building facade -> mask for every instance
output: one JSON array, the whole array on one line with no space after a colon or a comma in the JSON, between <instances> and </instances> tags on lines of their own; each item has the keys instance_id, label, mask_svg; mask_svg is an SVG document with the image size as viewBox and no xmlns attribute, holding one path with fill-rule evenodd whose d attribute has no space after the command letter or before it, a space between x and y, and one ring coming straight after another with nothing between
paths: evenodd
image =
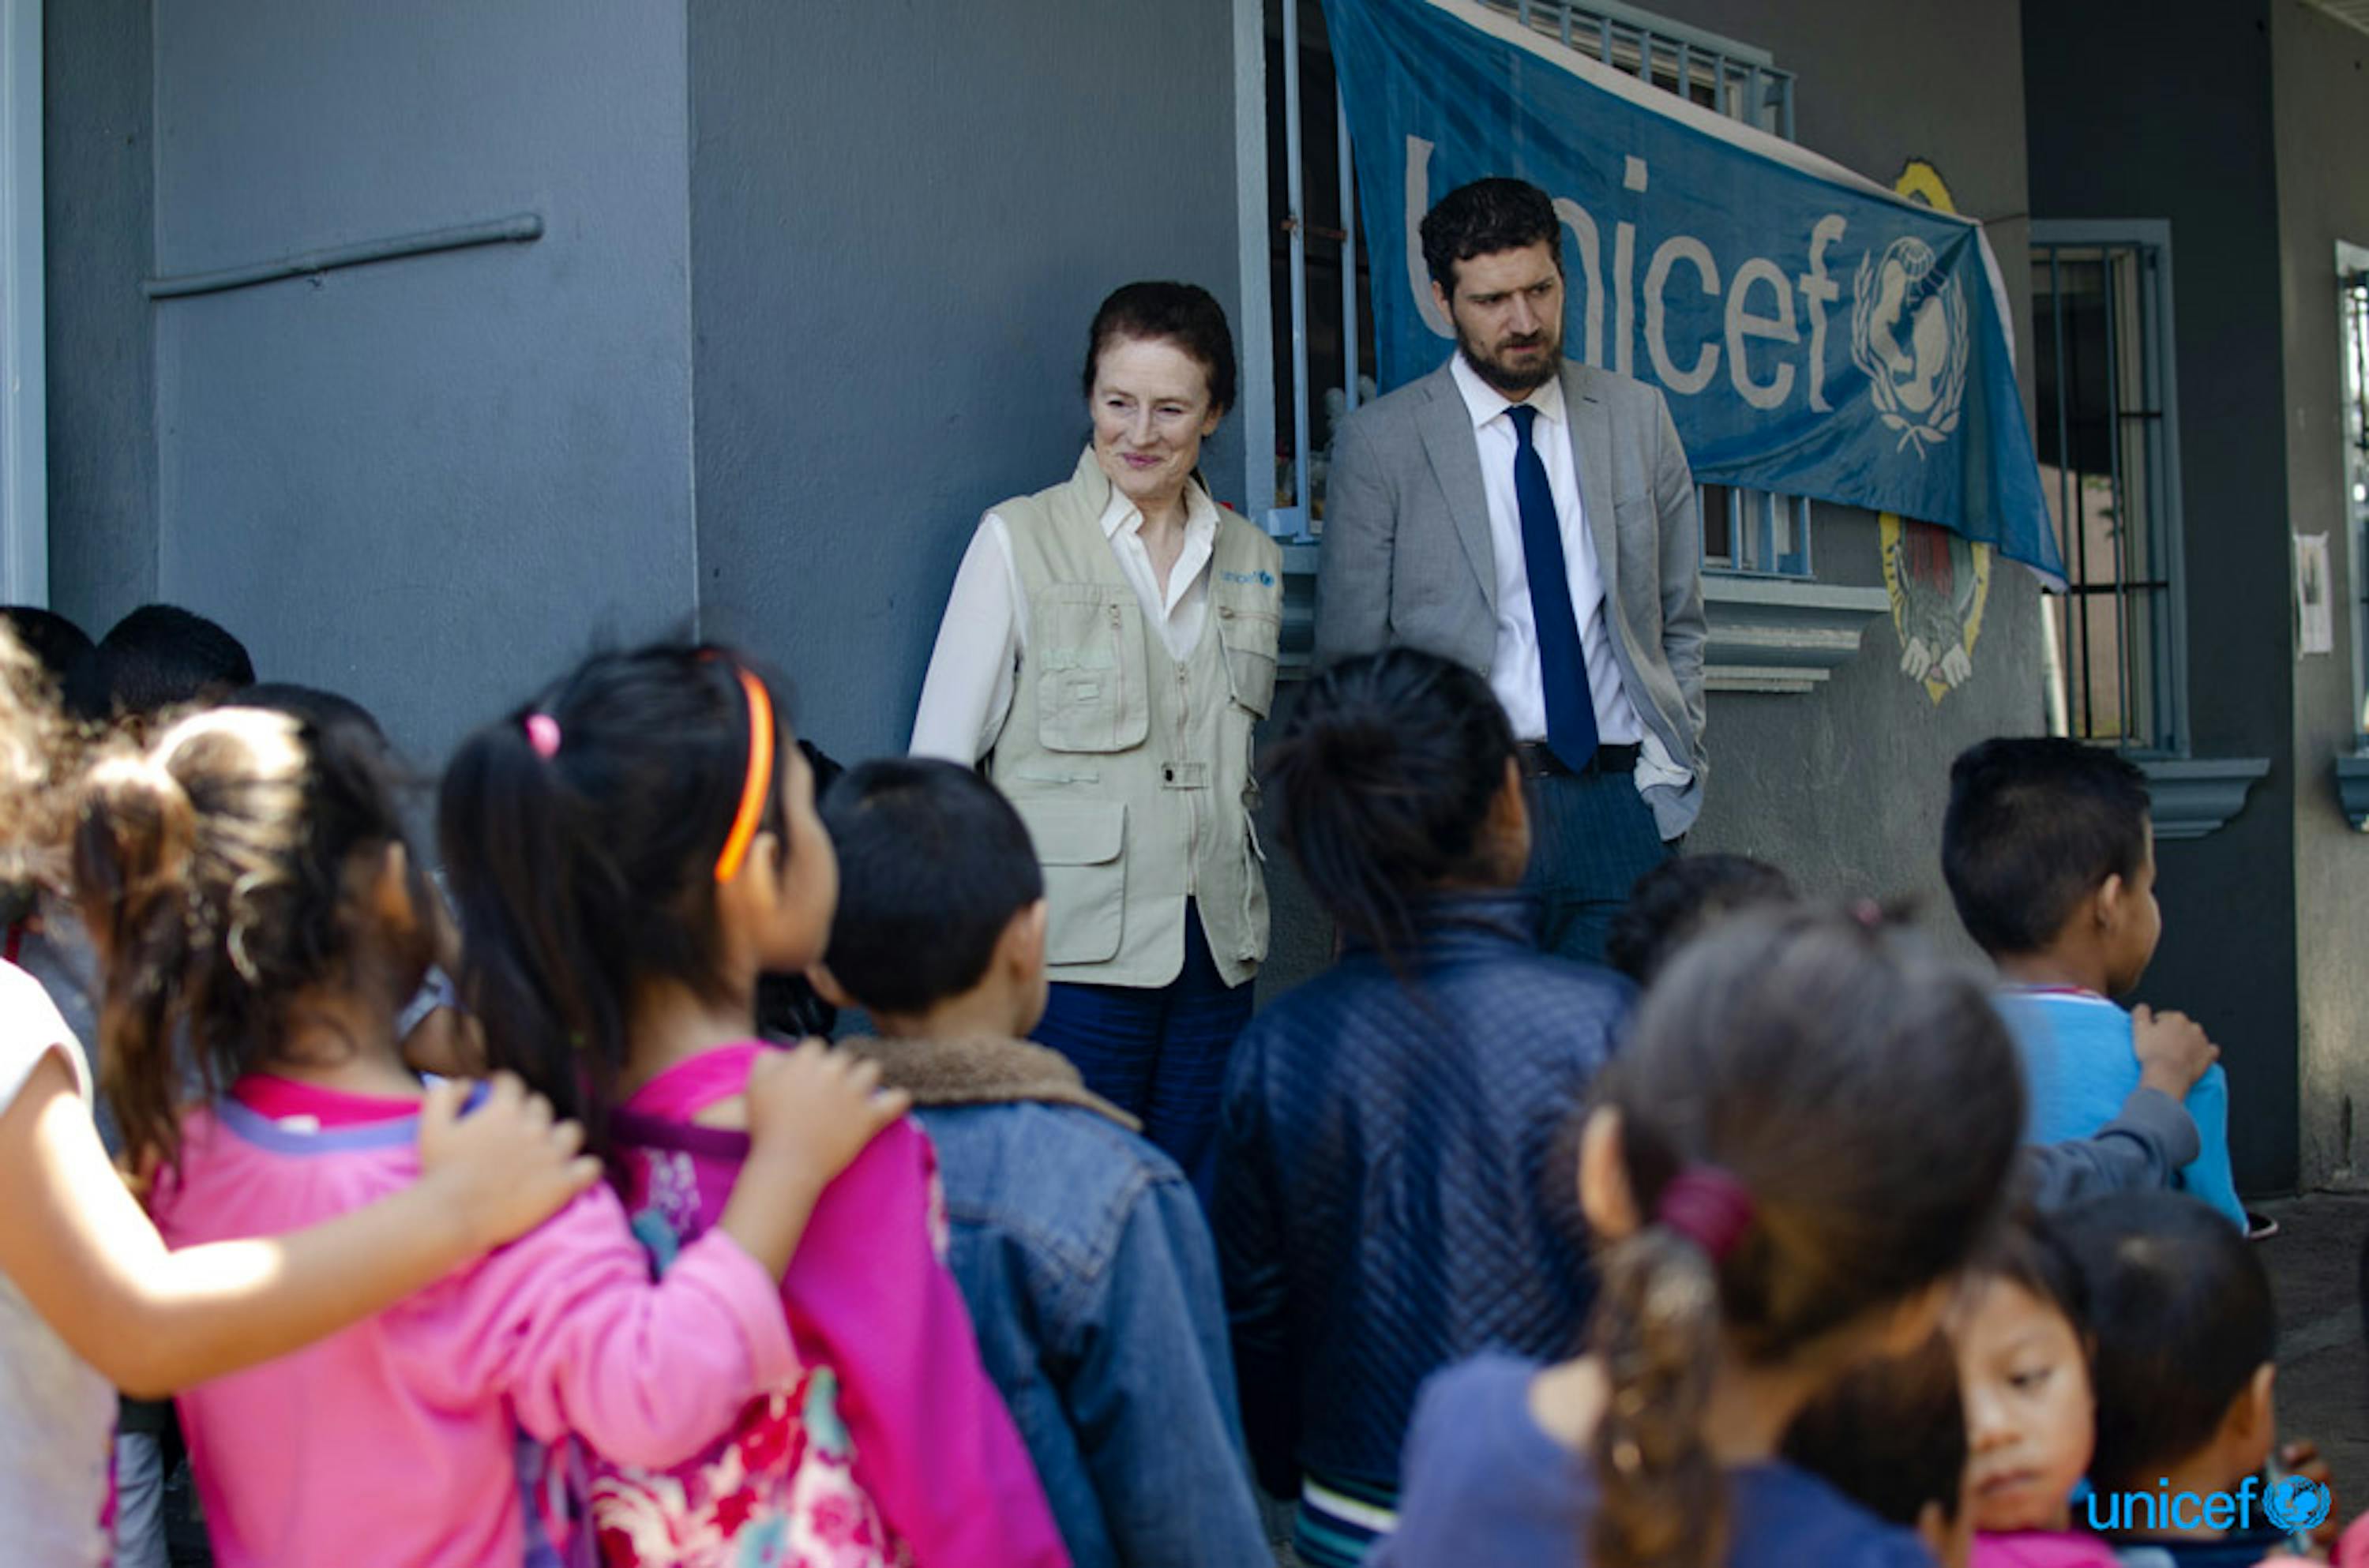
<instances>
[{"instance_id":1,"label":"building facade","mask_svg":"<svg viewBox=\"0 0 2369 1568\"><path fill-rule=\"evenodd\" d=\"M1320 525L1324 403L1356 387L1358 239L1339 194L1324 16L1316 0L1032 0L1003 6L558 5L227 0L199 14L137 0L49 6L43 40L49 597L95 632L144 600L182 601L237 630L266 673L351 692L423 763L592 644L681 630L746 645L791 674L800 731L846 760L901 747L955 566L984 507L1067 474L1087 428L1077 383L1089 315L1110 287L1147 275L1204 282L1226 303L1242 344L1247 395L1207 452L1219 497L1292 534ZM2010 296L2020 371L2074 528L2116 565L2070 608L2017 567L1921 528L1841 507L1714 495L1709 807L1689 845L1760 854L1821 894L1913 895L1954 942L1937 859L1948 761L1974 739L2063 724L2146 753L2162 782L2168 939L2146 996L2198 1012L2227 1048L2249 1191L2321 1179L2353 1162L2348 1093L2369 1090L2360 946L2347 908L2369 859L2337 788L2362 730L2356 496L2348 475L2340 240L2369 246L2369 184L2324 149L2361 143L2365 35L2295 0L1888 1L1883 6L1664 0L1656 7L1503 3L1537 27L1571 24L1671 90L1727 100L1731 65L1752 84L1741 113L1859 171L1985 221ZM2155 326L2156 359L2104 406L2109 424L2176 379L2179 425L2134 457L2073 428L2087 383L2054 369L2119 308ZM1268 995L1325 962L1331 934L1282 873ZM2332 651L2298 656L2295 536L2324 535ZM2155 556L2113 555L2143 499ZM2169 254L2177 291L2140 288L2146 256Z\"/></svg>"}]
</instances>

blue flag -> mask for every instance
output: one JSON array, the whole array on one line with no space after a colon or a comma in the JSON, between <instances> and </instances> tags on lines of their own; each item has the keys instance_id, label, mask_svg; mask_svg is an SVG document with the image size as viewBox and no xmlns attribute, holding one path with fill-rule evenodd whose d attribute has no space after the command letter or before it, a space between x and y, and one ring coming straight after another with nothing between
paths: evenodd
<instances>
[{"instance_id":1,"label":"blue flag","mask_svg":"<svg viewBox=\"0 0 2369 1568\"><path fill-rule=\"evenodd\" d=\"M1351 132L1370 258L1380 379L1387 389L1437 368L1453 333L1432 296L1415 227L1434 200L1471 178L1511 174L1547 190L1564 222L1565 352L1662 387L1698 479L1895 512L1992 545L2062 587L2064 569L2014 372L2004 291L1979 224L1905 199L1829 161L1605 65L1471 0L1322 0Z\"/></svg>"}]
</instances>

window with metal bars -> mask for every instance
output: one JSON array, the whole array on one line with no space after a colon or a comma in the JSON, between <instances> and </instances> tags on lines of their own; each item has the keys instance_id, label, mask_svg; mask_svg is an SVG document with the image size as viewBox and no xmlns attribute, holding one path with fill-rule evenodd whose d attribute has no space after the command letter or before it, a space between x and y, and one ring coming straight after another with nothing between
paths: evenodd
<instances>
[{"instance_id":1,"label":"window with metal bars","mask_svg":"<svg viewBox=\"0 0 2369 1568\"><path fill-rule=\"evenodd\" d=\"M2067 593L2051 599L2068 734L2149 754L2180 754L2185 747L2185 660L2179 565L2177 411L2170 352L2170 260L2167 224L2094 225L2035 223L2031 256L2038 449L2041 474L2067 568Z\"/></svg>"},{"instance_id":2,"label":"window with metal bars","mask_svg":"<svg viewBox=\"0 0 2369 1568\"><path fill-rule=\"evenodd\" d=\"M1356 221L1352 160L1320 0L1267 0L1267 182L1271 223L1267 276L1276 332L1271 364L1249 370L1268 379L1245 398L1251 441L1274 446L1274 493L1264 520L1270 531L1287 538L1322 532L1326 456L1334 429L1350 410L1375 395L1370 264ZM1481 0L1544 34L1691 101L1790 139L1793 125L1794 78L1763 52L1611 0ZM1806 578L1812 574L1810 503L1806 498L1707 485L1701 494L1706 567L1729 573Z\"/></svg>"},{"instance_id":3,"label":"window with metal bars","mask_svg":"<svg viewBox=\"0 0 2369 1568\"><path fill-rule=\"evenodd\" d=\"M2349 517L2352 570L2357 594L2353 609L2354 714L2357 731L2369 741L2369 250L2340 245L2339 250L2344 395L2341 418L2345 452L2344 491Z\"/></svg>"}]
</instances>

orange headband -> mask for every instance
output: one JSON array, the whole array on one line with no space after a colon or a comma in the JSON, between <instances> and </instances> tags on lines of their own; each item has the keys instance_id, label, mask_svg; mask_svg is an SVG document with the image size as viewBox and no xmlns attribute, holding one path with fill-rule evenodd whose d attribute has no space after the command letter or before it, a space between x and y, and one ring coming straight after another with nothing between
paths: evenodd
<instances>
[{"instance_id":1,"label":"orange headband","mask_svg":"<svg viewBox=\"0 0 2369 1568\"><path fill-rule=\"evenodd\" d=\"M750 760L738 810L715 867L715 880L719 884L729 883L738 873L761 824L771 785L775 750L773 712L764 683L748 670L735 667L750 707Z\"/></svg>"}]
</instances>

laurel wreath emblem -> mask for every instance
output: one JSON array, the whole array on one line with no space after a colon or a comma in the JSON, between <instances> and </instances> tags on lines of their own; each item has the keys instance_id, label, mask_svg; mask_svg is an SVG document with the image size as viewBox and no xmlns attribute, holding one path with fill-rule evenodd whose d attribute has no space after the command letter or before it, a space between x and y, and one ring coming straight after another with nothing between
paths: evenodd
<instances>
[{"instance_id":1,"label":"laurel wreath emblem","mask_svg":"<svg viewBox=\"0 0 2369 1568\"><path fill-rule=\"evenodd\" d=\"M1938 259L1931 247L1915 235L1901 235L1878 255L1871 251L1862 258L1856 278L1852 324L1853 363L1870 379L1870 395L1884 425L1899 434L1899 448L1914 447L1920 458L1957 429L1970 363L1968 313L1960 280L1935 277ZM1944 337L1942 364L1931 368L1895 340L1900 326L1921 321L1928 305L1939 307ZM1885 303L1884 281L1896 269L1901 284L1897 306L1878 318L1878 305Z\"/></svg>"}]
</instances>

